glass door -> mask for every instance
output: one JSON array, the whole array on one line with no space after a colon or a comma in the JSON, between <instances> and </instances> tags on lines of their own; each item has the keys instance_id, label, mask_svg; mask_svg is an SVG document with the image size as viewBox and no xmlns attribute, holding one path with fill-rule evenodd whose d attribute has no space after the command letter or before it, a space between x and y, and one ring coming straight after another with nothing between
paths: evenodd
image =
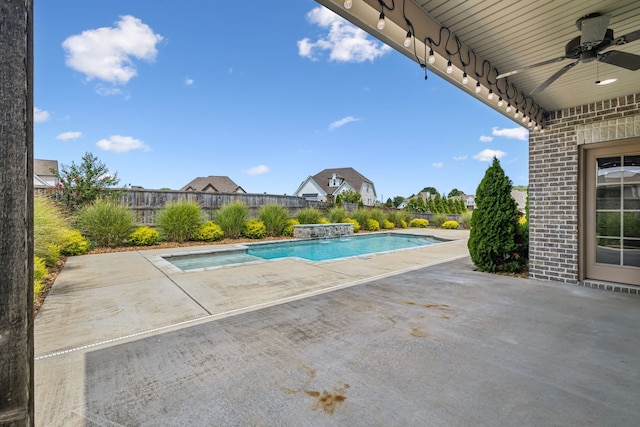
<instances>
[{"instance_id":1,"label":"glass door","mask_svg":"<svg viewBox=\"0 0 640 427\"><path fill-rule=\"evenodd\" d=\"M635 143L625 147L593 149L588 151L586 156L587 178L585 196L586 200L585 225L586 264L585 272L587 278L640 285L640 147Z\"/></svg>"}]
</instances>

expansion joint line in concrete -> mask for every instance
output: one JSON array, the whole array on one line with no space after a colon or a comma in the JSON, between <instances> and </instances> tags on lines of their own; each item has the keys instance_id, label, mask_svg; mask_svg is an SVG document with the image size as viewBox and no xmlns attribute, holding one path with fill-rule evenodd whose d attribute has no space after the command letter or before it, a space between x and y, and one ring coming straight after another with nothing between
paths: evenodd
<instances>
[{"instance_id":1,"label":"expansion joint line in concrete","mask_svg":"<svg viewBox=\"0 0 640 427\"><path fill-rule=\"evenodd\" d=\"M190 299L203 310L209 315L213 314L205 307L201 304L194 298L168 275L161 269L159 269L165 277L179 289ZM151 264L156 268L157 268L150 260L138 252L138 254L144 258L147 262Z\"/></svg>"},{"instance_id":2,"label":"expansion joint line in concrete","mask_svg":"<svg viewBox=\"0 0 640 427\"><path fill-rule=\"evenodd\" d=\"M63 355L96 347L146 335L150 335L165 330L214 319L268 307L298 300L339 289L345 288L400 274L468 257L466 254L456 256L446 259L413 266L360 279L345 283L341 283L327 287L310 291L295 295L274 300L212 314L143 331L97 342L77 347L59 351L35 357L36 361Z\"/></svg>"}]
</instances>

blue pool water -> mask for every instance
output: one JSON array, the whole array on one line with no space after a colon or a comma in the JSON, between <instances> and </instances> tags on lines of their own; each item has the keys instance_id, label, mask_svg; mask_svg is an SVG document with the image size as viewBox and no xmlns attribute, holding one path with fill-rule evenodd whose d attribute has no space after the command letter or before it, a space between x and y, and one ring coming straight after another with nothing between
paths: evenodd
<instances>
[{"instance_id":1,"label":"blue pool water","mask_svg":"<svg viewBox=\"0 0 640 427\"><path fill-rule=\"evenodd\" d=\"M172 256L164 258L182 270L189 270L274 259L292 257L302 258L312 261L322 261L368 254L422 246L442 242L429 236L394 233L381 233L376 234L327 239L293 241L262 243L251 245L245 250L239 250Z\"/></svg>"}]
</instances>

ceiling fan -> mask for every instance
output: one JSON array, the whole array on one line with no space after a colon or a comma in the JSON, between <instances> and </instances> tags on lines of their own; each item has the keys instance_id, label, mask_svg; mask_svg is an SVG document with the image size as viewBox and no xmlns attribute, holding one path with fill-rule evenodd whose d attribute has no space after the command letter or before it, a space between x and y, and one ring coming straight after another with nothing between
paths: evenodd
<instances>
[{"instance_id":1,"label":"ceiling fan","mask_svg":"<svg viewBox=\"0 0 640 427\"><path fill-rule=\"evenodd\" d=\"M613 30L608 28L611 16L592 13L577 20L576 25L581 34L566 44L564 56L548 60L521 68L510 72L498 75L497 80L537 67L569 59L576 60L561 68L534 89L531 94L542 91L580 62L587 63L597 61L606 63L634 71L640 69L640 55L614 50L603 52L606 48L627 44L640 39L640 29L620 37L614 38Z\"/></svg>"}]
</instances>

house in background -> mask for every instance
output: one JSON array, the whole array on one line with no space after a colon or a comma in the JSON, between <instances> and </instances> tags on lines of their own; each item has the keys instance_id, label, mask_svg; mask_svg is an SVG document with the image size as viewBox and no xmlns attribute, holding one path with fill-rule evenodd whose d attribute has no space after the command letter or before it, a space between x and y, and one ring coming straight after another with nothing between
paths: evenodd
<instances>
[{"instance_id":1,"label":"house in background","mask_svg":"<svg viewBox=\"0 0 640 427\"><path fill-rule=\"evenodd\" d=\"M34 159L33 163L34 175L34 188L48 188L55 187L59 182L56 174L58 171L58 160L48 160Z\"/></svg>"},{"instance_id":2,"label":"house in background","mask_svg":"<svg viewBox=\"0 0 640 427\"><path fill-rule=\"evenodd\" d=\"M374 206L376 203L376 192L373 182L365 177L354 169L350 168L341 168L325 169L317 174L309 177L303 181L293 195L309 200L326 202L329 196L335 197L340 193L351 190L360 194L362 203L366 206Z\"/></svg>"},{"instance_id":3,"label":"house in background","mask_svg":"<svg viewBox=\"0 0 640 427\"><path fill-rule=\"evenodd\" d=\"M210 176L206 177L198 177L193 180L181 188L180 191L195 191L202 192L225 193L247 193L244 189L238 185L227 176Z\"/></svg>"},{"instance_id":4,"label":"house in background","mask_svg":"<svg viewBox=\"0 0 640 427\"><path fill-rule=\"evenodd\" d=\"M527 197L527 193L526 191L516 190L512 190L511 193L511 197L516 201L518 208L519 211L524 214L526 210Z\"/></svg>"}]
</instances>

